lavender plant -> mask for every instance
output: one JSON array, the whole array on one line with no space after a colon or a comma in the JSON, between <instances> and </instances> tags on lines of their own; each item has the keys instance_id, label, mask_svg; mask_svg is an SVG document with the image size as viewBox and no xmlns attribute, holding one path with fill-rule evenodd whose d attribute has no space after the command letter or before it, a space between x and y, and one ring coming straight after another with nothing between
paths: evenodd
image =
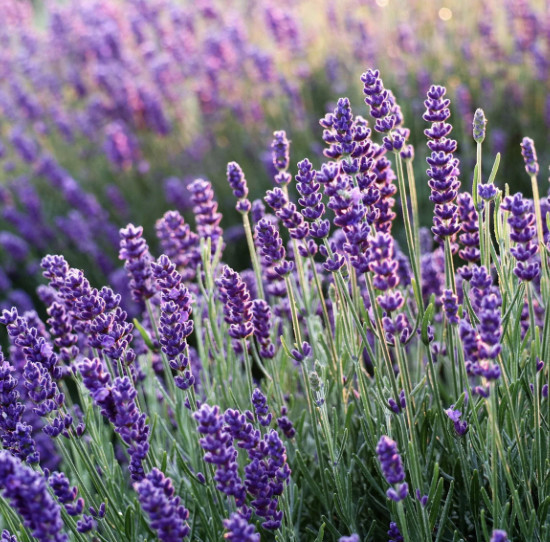
<instances>
[{"instance_id":1,"label":"lavender plant","mask_svg":"<svg viewBox=\"0 0 550 542\"><path fill-rule=\"evenodd\" d=\"M467 541L549 540L550 532L548 360L550 344L550 313L547 309L548 205L539 199L533 142L522 145L534 199L499 188L498 159L485 183L483 161L478 159L470 192L459 180L456 141L450 139L450 102L443 86L430 86L426 102L428 169L423 179L435 204L432 232L422 233L408 130L396 96L384 87L379 70L367 70L361 78L374 129L343 97L322 121L326 160L315 168L313 158L296 157L291 142L281 130L274 134L275 187L264 198L273 215L259 202L250 202L243 170L233 161L225 171L244 225L250 258L235 270L224 259L229 242L211 183L200 178L189 184L196 234L179 212L167 212L155 225L163 255L149 248L143 228L129 224L120 230L119 254L124 263L127 290L99 289L61 255L46 255L41 264L45 280L39 292L49 318L43 323L37 313L10 308L0 318L10 340L0 367L0 511L4 540L148 540L257 541L340 540ZM479 158L487 128L479 111L473 120ZM399 213L405 224L405 243L398 245L394 223ZM135 303L132 318L123 307L127 296ZM295 177L289 166L298 163Z\"/></svg>"}]
</instances>

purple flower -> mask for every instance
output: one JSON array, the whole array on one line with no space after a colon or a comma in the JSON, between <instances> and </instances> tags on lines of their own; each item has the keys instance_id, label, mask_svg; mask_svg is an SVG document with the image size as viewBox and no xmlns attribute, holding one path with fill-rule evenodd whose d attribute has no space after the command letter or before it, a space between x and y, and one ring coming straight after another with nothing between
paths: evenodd
<instances>
[{"instance_id":1,"label":"purple flower","mask_svg":"<svg viewBox=\"0 0 550 542\"><path fill-rule=\"evenodd\" d=\"M292 422L286 415L287 411L286 405L281 408L281 417L277 418L277 425L281 431L282 431L286 438L290 439L294 437L296 433L296 431Z\"/></svg>"},{"instance_id":2,"label":"purple flower","mask_svg":"<svg viewBox=\"0 0 550 542\"><path fill-rule=\"evenodd\" d=\"M273 163L278 173L276 174L274 179L276 184L282 186L288 184L291 179L291 175L286 172L289 166L289 142L286 136L286 131L274 131L274 139L271 146L272 152Z\"/></svg>"},{"instance_id":3,"label":"purple flower","mask_svg":"<svg viewBox=\"0 0 550 542\"><path fill-rule=\"evenodd\" d=\"M217 483L217 489L229 496L234 496L237 506L242 506L245 500L246 492L238 471L238 466L236 462L237 452L231 443L232 435L224 428L223 419L220 415L218 406L211 407L205 403L193 415L198 424L198 432L203 435L199 442L205 452L204 459L207 463L214 465L216 472L214 478Z\"/></svg>"},{"instance_id":4,"label":"purple flower","mask_svg":"<svg viewBox=\"0 0 550 542\"><path fill-rule=\"evenodd\" d=\"M458 298L451 290L445 289L440 299L446 316L449 323L453 324L457 324L459 322L458 313Z\"/></svg>"},{"instance_id":5,"label":"purple flower","mask_svg":"<svg viewBox=\"0 0 550 542\"><path fill-rule=\"evenodd\" d=\"M17 538L16 536L11 534L7 529L3 530L0 538L0 542L18 542Z\"/></svg>"},{"instance_id":6,"label":"purple flower","mask_svg":"<svg viewBox=\"0 0 550 542\"><path fill-rule=\"evenodd\" d=\"M14 369L11 364L5 361L0 351L0 434L3 448L7 450L13 455L24 461L31 463L36 463L39 459L39 454L37 451L35 442L32 436L32 427L23 421L23 415L25 411L25 407L23 403L19 401L20 394L17 390L18 381L12 375Z\"/></svg>"},{"instance_id":7,"label":"purple flower","mask_svg":"<svg viewBox=\"0 0 550 542\"><path fill-rule=\"evenodd\" d=\"M72 516L77 516L81 514L84 508L84 501L81 497L77 499L78 490L75 486L71 487L68 479L64 473L60 472L55 472L49 477L48 482L59 502L65 505L65 508L68 514Z\"/></svg>"},{"instance_id":8,"label":"purple flower","mask_svg":"<svg viewBox=\"0 0 550 542\"><path fill-rule=\"evenodd\" d=\"M5 451L0 451L0 488L3 498L7 500L15 511L22 517L24 526L30 530L33 536L41 542L64 542L68 540L68 536L62 532L63 526L60 507L50 495L45 478L25 465Z\"/></svg>"},{"instance_id":9,"label":"purple flower","mask_svg":"<svg viewBox=\"0 0 550 542\"><path fill-rule=\"evenodd\" d=\"M408 487L407 483L403 483L405 479L405 474L400 456L395 441L386 436L382 436L379 441L376 450L383 474L387 482L392 485L400 484L395 489L391 488L386 492L389 498L397 502L404 499L408 493Z\"/></svg>"},{"instance_id":10,"label":"purple flower","mask_svg":"<svg viewBox=\"0 0 550 542\"><path fill-rule=\"evenodd\" d=\"M260 535L256 530L255 526L248 523L248 520L239 513L233 513L229 519L225 519L223 523L225 528L227 531L224 535L225 539L235 542L260 542Z\"/></svg>"},{"instance_id":11,"label":"purple flower","mask_svg":"<svg viewBox=\"0 0 550 542\"><path fill-rule=\"evenodd\" d=\"M338 539L338 542L360 542L360 539L358 535L357 534L353 534L349 536L343 536Z\"/></svg>"},{"instance_id":12,"label":"purple flower","mask_svg":"<svg viewBox=\"0 0 550 542\"><path fill-rule=\"evenodd\" d=\"M506 531L497 529L496 529L494 530L493 530L490 542L509 542L509 540Z\"/></svg>"},{"instance_id":13,"label":"purple flower","mask_svg":"<svg viewBox=\"0 0 550 542\"><path fill-rule=\"evenodd\" d=\"M241 168L236 162L230 162L227 166L227 179L229 184L233 191L234 196L238 199L237 210L247 213L251 207L251 202L247 199L248 193L248 189L246 180Z\"/></svg>"},{"instance_id":14,"label":"purple flower","mask_svg":"<svg viewBox=\"0 0 550 542\"><path fill-rule=\"evenodd\" d=\"M390 234L384 233L376 233L376 235L370 238L368 253L368 268L373 274L373 287L385 293L377 297L379 304L386 312L390 313L397 310L402 307L404 303L404 299L402 295L399 291L391 292L399 283L399 279L397 273L398 263L393 258L393 249L394 241Z\"/></svg>"},{"instance_id":15,"label":"purple flower","mask_svg":"<svg viewBox=\"0 0 550 542\"><path fill-rule=\"evenodd\" d=\"M445 413L453 423L455 431L458 436L464 436L468 430L468 425L466 421L461 421L460 418L462 414L461 411L454 409L454 405L452 405L444 411Z\"/></svg>"},{"instance_id":16,"label":"purple flower","mask_svg":"<svg viewBox=\"0 0 550 542\"><path fill-rule=\"evenodd\" d=\"M175 491L171 479L167 477L157 468L153 468L136 486L141 506L149 518L149 525L157 534L159 540L163 542L174 542L179 541L188 536L190 529L187 523L189 512L180 502L180 497L174 495Z\"/></svg>"},{"instance_id":17,"label":"purple flower","mask_svg":"<svg viewBox=\"0 0 550 542\"><path fill-rule=\"evenodd\" d=\"M521 144L522 151L522 155L524 159L526 172L530 175L537 175L539 171L539 167L534 142L531 138L524 137Z\"/></svg>"},{"instance_id":18,"label":"purple flower","mask_svg":"<svg viewBox=\"0 0 550 542\"><path fill-rule=\"evenodd\" d=\"M388 542L404 542L404 539L400 532L396 523L394 522L390 522L389 527L389 531L388 529L387 533L390 538Z\"/></svg>"},{"instance_id":19,"label":"purple flower","mask_svg":"<svg viewBox=\"0 0 550 542\"><path fill-rule=\"evenodd\" d=\"M460 224L460 232L458 237L459 243L462 247L457 253L464 261L476 263L480 259L479 239L479 233L478 214L474 206L472 196L467 192L463 192L457 197L458 209Z\"/></svg>"},{"instance_id":20,"label":"purple flower","mask_svg":"<svg viewBox=\"0 0 550 542\"><path fill-rule=\"evenodd\" d=\"M141 303L153 296L155 293L151 278L151 257L147 243L143 237L143 228L140 226L137 227L132 224L128 224L127 227L120 230L120 247L119 258L125 261L125 267L130 277L130 284L133 298L136 302Z\"/></svg>"},{"instance_id":21,"label":"purple flower","mask_svg":"<svg viewBox=\"0 0 550 542\"><path fill-rule=\"evenodd\" d=\"M438 243L446 237L452 238L460 229L457 207L454 203L460 186L458 166L459 162L453 155L457 147L456 141L447 138L452 129L451 125L446 122L450 116L450 100L444 98L446 91L445 87L432 85L427 94L427 98L425 102L426 110L423 119L432 123L432 127L424 131L429 139L428 144L431 154L427 161L430 168L426 171L430 179L428 183L431 189L430 200L435 203L434 225L432 230Z\"/></svg>"},{"instance_id":22,"label":"purple flower","mask_svg":"<svg viewBox=\"0 0 550 542\"><path fill-rule=\"evenodd\" d=\"M264 218L256 226L255 230L257 241L261 255L268 264L273 264L275 272L280 276L284 276L292 271L294 265L285 259L286 254L282 240L278 232L270 222L270 221Z\"/></svg>"},{"instance_id":23,"label":"purple flower","mask_svg":"<svg viewBox=\"0 0 550 542\"><path fill-rule=\"evenodd\" d=\"M197 179L187 186L188 189L191 193L191 197L193 204L193 212L195 217L197 233L201 239L211 239L211 248L212 256L215 252L218 244L223 235L223 230L219 225L222 218L221 213L217 212L218 204L214 198L214 193L210 182L202 179Z\"/></svg>"},{"instance_id":24,"label":"purple flower","mask_svg":"<svg viewBox=\"0 0 550 542\"><path fill-rule=\"evenodd\" d=\"M220 298L223 304L224 316L226 323L230 324L229 335L235 339L244 339L253 333L252 314L251 309L252 305L248 289L239 274L227 266L224 266L221 277L216 280L216 284L219 289Z\"/></svg>"},{"instance_id":25,"label":"purple flower","mask_svg":"<svg viewBox=\"0 0 550 542\"><path fill-rule=\"evenodd\" d=\"M514 273L520 280L528 282L533 280L539 276L540 272L540 261L533 259L540 249L536 239L537 233L535 223L535 215L533 211L533 202L524 199L520 192L512 196L508 196L503 200L500 208L511 213L508 219L508 223L511 229L510 234L510 238L516 244L509 250L516 260L516 265L514 268Z\"/></svg>"},{"instance_id":26,"label":"purple flower","mask_svg":"<svg viewBox=\"0 0 550 542\"><path fill-rule=\"evenodd\" d=\"M312 221L316 221L322 217L325 211L324 205L322 202L322 195L319 191L320 185L316 180L316 172L308 159L304 159L298 163L298 172L296 175L296 189L301 196L298 200L299 205L303 208L301 212L305 219Z\"/></svg>"},{"instance_id":27,"label":"purple flower","mask_svg":"<svg viewBox=\"0 0 550 542\"><path fill-rule=\"evenodd\" d=\"M188 367L189 362L187 338L193 331L193 322L191 318L191 297L188 290L183 283L183 278L180 273L176 271L175 266L166 255L162 255L152 266L153 274L157 281L157 285L161 292L161 312L159 326L159 342L168 359L170 367L180 373L175 378L175 382L178 387L185 390L194 384L195 380Z\"/></svg>"},{"instance_id":28,"label":"purple flower","mask_svg":"<svg viewBox=\"0 0 550 542\"><path fill-rule=\"evenodd\" d=\"M196 266L198 255L198 237L195 233L191 231L190 227L178 211L167 211L164 216L156 222L156 232L163 251L178 268L185 282L190 282L194 280L196 275Z\"/></svg>"},{"instance_id":29,"label":"purple flower","mask_svg":"<svg viewBox=\"0 0 550 542\"><path fill-rule=\"evenodd\" d=\"M370 113L372 117L376 119L375 125L374 129L379 132L384 133L390 132L394 127L396 122L395 116L391 114L391 104L388 98L388 92L384 87L379 71L370 69L361 75L361 80L364 84L363 92L365 95L365 103L370 106Z\"/></svg>"},{"instance_id":30,"label":"purple flower","mask_svg":"<svg viewBox=\"0 0 550 542\"><path fill-rule=\"evenodd\" d=\"M275 347L270 337L271 323L271 311L269 305L265 300L259 299L255 299L252 303L252 322L254 331L254 335L260 346L259 355L264 358L271 359L275 356Z\"/></svg>"},{"instance_id":31,"label":"purple flower","mask_svg":"<svg viewBox=\"0 0 550 542\"><path fill-rule=\"evenodd\" d=\"M269 411L266 398L259 388L254 388L251 399L253 404L256 415L260 424L265 427L269 425L272 419L272 415Z\"/></svg>"},{"instance_id":32,"label":"purple flower","mask_svg":"<svg viewBox=\"0 0 550 542\"><path fill-rule=\"evenodd\" d=\"M473 121L473 138L476 143L481 143L485 140L487 120L484 113L483 109L477 108L474 114Z\"/></svg>"}]
</instances>

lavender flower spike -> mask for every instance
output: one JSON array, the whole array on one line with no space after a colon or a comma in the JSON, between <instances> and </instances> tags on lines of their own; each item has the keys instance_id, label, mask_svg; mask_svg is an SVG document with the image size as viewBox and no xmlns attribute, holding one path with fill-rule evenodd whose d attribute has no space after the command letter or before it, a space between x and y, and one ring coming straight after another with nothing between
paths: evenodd
<instances>
[{"instance_id":1,"label":"lavender flower spike","mask_svg":"<svg viewBox=\"0 0 550 542\"><path fill-rule=\"evenodd\" d=\"M0 451L0 489L3 498L9 501L14 510L23 518L23 525L30 530L33 536L40 542L64 542L68 540L68 536L62 532L63 526L60 506L50 495L45 478L25 465L5 451Z\"/></svg>"},{"instance_id":2,"label":"lavender flower spike","mask_svg":"<svg viewBox=\"0 0 550 542\"><path fill-rule=\"evenodd\" d=\"M493 530L490 542L509 542L509 540L506 531L497 529Z\"/></svg>"},{"instance_id":3,"label":"lavender flower spike","mask_svg":"<svg viewBox=\"0 0 550 542\"><path fill-rule=\"evenodd\" d=\"M408 485L405 481L405 473L403 467L401 458L398 451L396 442L386 436L382 436L379 441L376 450L385 479L389 484L396 485L396 489L390 488L387 492L387 496L396 502L405 499L408 494Z\"/></svg>"},{"instance_id":4,"label":"lavender flower spike","mask_svg":"<svg viewBox=\"0 0 550 542\"><path fill-rule=\"evenodd\" d=\"M181 504L179 496L174 496L175 491L171 479L166 477L159 469L154 468L136 487L142 508L146 511L149 517L151 528L157 532L158 539L162 542L174 542L179 541L188 536L190 529L186 521L190 512Z\"/></svg>"},{"instance_id":5,"label":"lavender flower spike","mask_svg":"<svg viewBox=\"0 0 550 542\"><path fill-rule=\"evenodd\" d=\"M536 152L534 142L531 138L524 137L521 144L522 151L522 155L524 159L526 172L530 175L535 176L539 173L539 166Z\"/></svg>"},{"instance_id":6,"label":"lavender flower spike","mask_svg":"<svg viewBox=\"0 0 550 542\"><path fill-rule=\"evenodd\" d=\"M247 199L248 193L248 189L246 180L243 172L240 166L235 162L230 162L227 166L227 179L229 184L233 191L234 196L239 200L236 206L237 212L246 213L251 209L251 202Z\"/></svg>"},{"instance_id":7,"label":"lavender flower spike","mask_svg":"<svg viewBox=\"0 0 550 542\"><path fill-rule=\"evenodd\" d=\"M260 535L256 530L255 526L248 523L247 519L238 513L233 513L229 519L224 520L224 526L228 532L224 536L225 539L235 542L260 542Z\"/></svg>"},{"instance_id":8,"label":"lavender flower spike","mask_svg":"<svg viewBox=\"0 0 550 542\"><path fill-rule=\"evenodd\" d=\"M473 138L476 143L481 143L485 140L487 120L484 113L482 109L478 108L474 113L473 124Z\"/></svg>"},{"instance_id":9,"label":"lavender flower spike","mask_svg":"<svg viewBox=\"0 0 550 542\"><path fill-rule=\"evenodd\" d=\"M276 184L280 186L284 186L288 184L292 177L287 171L289 164L289 149L290 143L286 135L286 131L274 131L274 139L271 146L272 151L273 163L278 172L274 179Z\"/></svg>"}]
</instances>

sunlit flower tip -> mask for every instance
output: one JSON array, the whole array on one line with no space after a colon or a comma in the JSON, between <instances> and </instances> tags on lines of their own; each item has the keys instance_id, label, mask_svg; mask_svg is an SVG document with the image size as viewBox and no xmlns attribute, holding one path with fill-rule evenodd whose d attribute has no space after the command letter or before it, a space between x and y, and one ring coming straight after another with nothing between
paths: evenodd
<instances>
[{"instance_id":1,"label":"sunlit flower tip","mask_svg":"<svg viewBox=\"0 0 550 542\"><path fill-rule=\"evenodd\" d=\"M509 542L509 540L506 531L497 529L493 530L490 542Z\"/></svg>"},{"instance_id":2,"label":"sunlit flower tip","mask_svg":"<svg viewBox=\"0 0 550 542\"><path fill-rule=\"evenodd\" d=\"M536 152L534 142L531 138L524 137L521 144L522 154L525 164L525 169L529 175L537 175L539 171L539 166Z\"/></svg>"},{"instance_id":3,"label":"sunlit flower tip","mask_svg":"<svg viewBox=\"0 0 550 542\"><path fill-rule=\"evenodd\" d=\"M487 120L484 113L482 109L478 108L474 113L473 122L473 138L476 143L481 143L485 140Z\"/></svg>"}]
</instances>

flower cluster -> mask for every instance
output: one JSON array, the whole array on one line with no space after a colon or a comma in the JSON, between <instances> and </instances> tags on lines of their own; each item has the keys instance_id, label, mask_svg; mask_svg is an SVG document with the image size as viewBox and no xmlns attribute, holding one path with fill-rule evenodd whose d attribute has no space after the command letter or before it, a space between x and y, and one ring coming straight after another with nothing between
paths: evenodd
<instances>
[{"instance_id":1,"label":"flower cluster","mask_svg":"<svg viewBox=\"0 0 550 542\"><path fill-rule=\"evenodd\" d=\"M387 490L387 497L397 502L406 498L408 494L408 485L405 481L405 474L400 456L395 441L386 436L382 436L379 441L376 450L382 471L387 482L395 487Z\"/></svg>"}]
</instances>

